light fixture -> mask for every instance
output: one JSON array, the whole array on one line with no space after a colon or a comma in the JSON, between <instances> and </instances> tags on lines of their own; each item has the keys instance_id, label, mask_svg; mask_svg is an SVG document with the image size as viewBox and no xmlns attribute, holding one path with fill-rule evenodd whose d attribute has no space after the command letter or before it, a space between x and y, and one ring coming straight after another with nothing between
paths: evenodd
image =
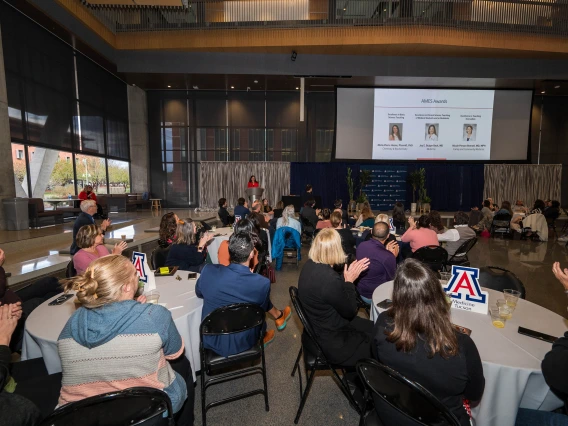
<instances>
[{"instance_id":1,"label":"light fixture","mask_svg":"<svg viewBox=\"0 0 568 426\"><path fill-rule=\"evenodd\" d=\"M386 9L382 10L385 12L388 10Z\"/></svg>"},{"instance_id":2,"label":"light fixture","mask_svg":"<svg viewBox=\"0 0 568 426\"><path fill-rule=\"evenodd\" d=\"M194 90L198 90L200 88L196 85L194 85L192 86Z\"/></svg>"},{"instance_id":3,"label":"light fixture","mask_svg":"<svg viewBox=\"0 0 568 426\"><path fill-rule=\"evenodd\" d=\"M171 88L171 85L166 86L169 88Z\"/></svg>"},{"instance_id":4,"label":"light fixture","mask_svg":"<svg viewBox=\"0 0 568 426\"><path fill-rule=\"evenodd\" d=\"M346 8L344 6L343 10L346 11Z\"/></svg>"},{"instance_id":5,"label":"light fixture","mask_svg":"<svg viewBox=\"0 0 568 426\"><path fill-rule=\"evenodd\" d=\"M299 87L296 87L296 90L299 90Z\"/></svg>"},{"instance_id":6,"label":"light fixture","mask_svg":"<svg viewBox=\"0 0 568 426\"><path fill-rule=\"evenodd\" d=\"M234 86L231 86L231 89L234 89Z\"/></svg>"},{"instance_id":7,"label":"light fixture","mask_svg":"<svg viewBox=\"0 0 568 426\"><path fill-rule=\"evenodd\" d=\"M132 84L133 87L136 87L136 84Z\"/></svg>"},{"instance_id":8,"label":"light fixture","mask_svg":"<svg viewBox=\"0 0 568 426\"><path fill-rule=\"evenodd\" d=\"M553 87L556 89L560 88L560 85L558 85Z\"/></svg>"},{"instance_id":9,"label":"light fixture","mask_svg":"<svg viewBox=\"0 0 568 426\"><path fill-rule=\"evenodd\" d=\"M541 94L545 94L545 91L541 91Z\"/></svg>"},{"instance_id":10,"label":"light fixture","mask_svg":"<svg viewBox=\"0 0 568 426\"><path fill-rule=\"evenodd\" d=\"M257 82L258 84L258 80L254 80L255 85Z\"/></svg>"}]
</instances>

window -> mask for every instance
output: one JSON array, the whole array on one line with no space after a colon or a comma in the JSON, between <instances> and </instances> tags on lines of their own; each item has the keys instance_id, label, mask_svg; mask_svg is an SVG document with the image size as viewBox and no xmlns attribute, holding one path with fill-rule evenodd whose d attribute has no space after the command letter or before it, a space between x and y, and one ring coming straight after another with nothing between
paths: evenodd
<instances>
[{"instance_id":1,"label":"window","mask_svg":"<svg viewBox=\"0 0 568 426\"><path fill-rule=\"evenodd\" d=\"M24 157L24 151L22 150L17 150L16 158L20 160L22 160Z\"/></svg>"},{"instance_id":2,"label":"window","mask_svg":"<svg viewBox=\"0 0 568 426\"><path fill-rule=\"evenodd\" d=\"M111 194L116 193L130 193L130 182L129 163L124 161L112 160L108 160L109 191Z\"/></svg>"},{"instance_id":3,"label":"window","mask_svg":"<svg viewBox=\"0 0 568 426\"><path fill-rule=\"evenodd\" d=\"M316 129L316 162L327 162L331 161L331 157L334 135L334 129Z\"/></svg>"},{"instance_id":4,"label":"window","mask_svg":"<svg viewBox=\"0 0 568 426\"><path fill-rule=\"evenodd\" d=\"M77 184L79 188L83 188L86 184L93 186L93 191L97 194L108 194L107 186L106 163L104 158L83 155L78 153L76 156L76 168Z\"/></svg>"},{"instance_id":5,"label":"window","mask_svg":"<svg viewBox=\"0 0 568 426\"><path fill-rule=\"evenodd\" d=\"M67 156L66 159L67 162L70 162L71 157Z\"/></svg>"}]
</instances>

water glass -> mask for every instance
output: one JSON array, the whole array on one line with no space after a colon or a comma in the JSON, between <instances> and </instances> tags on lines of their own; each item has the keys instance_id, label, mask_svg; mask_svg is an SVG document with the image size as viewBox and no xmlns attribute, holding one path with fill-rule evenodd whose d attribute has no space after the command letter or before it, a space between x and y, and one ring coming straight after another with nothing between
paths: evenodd
<instances>
[{"instance_id":1,"label":"water glass","mask_svg":"<svg viewBox=\"0 0 568 426\"><path fill-rule=\"evenodd\" d=\"M518 300L521 294L521 292L516 290L510 289L504 289L503 292L506 302L507 305L514 308L516 307Z\"/></svg>"},{"instance_id":2,"label":"water glass","mask_svg":"<svg viewBox=\"0 0 568 426\"><path fill-rule=\"evenodd\" d=\"M146 295L147 303L157 304L159 300L160 294L157 290L150 290Z\"/></svg>"},{"instance_id":3,"label":"water glass","mask_svg":"<svg viewBox=\"0 0 568 426\"><path fill-rule=\"evenodd\" d=\"M500 312L498 308L491 308L489 312L490 312L490 314L493 326L497 328L503 328L505 327L506 319L501 317Z\"/></svg>"},{"instance_id":4,"label":"water glass","mask_svg":"<svg viewBox=\"0 0 568 426\"><path fill-rule=\"evenodd\" d=\"M211 231L216 231L217 229L217 228L214 224L211 229L213 230Z\"/></svg>"},{"instance_id":5,"label":"water glass","mask_svg":"<svg viewBox=\"0 0 568 426\"><path fill-rule=\"evenodd\" d=\"M500 317L501 319L508 320L512 318L513 309L509 306L506 304L502 305L501 304L498 308Z\"/></svg>"}]
</instances>

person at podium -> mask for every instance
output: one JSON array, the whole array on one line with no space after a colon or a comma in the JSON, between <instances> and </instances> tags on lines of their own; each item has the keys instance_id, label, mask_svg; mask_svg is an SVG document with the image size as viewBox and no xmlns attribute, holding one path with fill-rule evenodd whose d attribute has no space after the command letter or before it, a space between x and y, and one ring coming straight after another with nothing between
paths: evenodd
<instances>
[{"instance_id":1,"label":"person at podium","mask_svg":"<svg viewBox=\"0 0 568 426\"><path fill-rule=\"evenodd\" d=\"M259 184L254 175L252 175L249 179L248 184L248 188L254 188L259 187Z\"/></svg>"}]
</instances>

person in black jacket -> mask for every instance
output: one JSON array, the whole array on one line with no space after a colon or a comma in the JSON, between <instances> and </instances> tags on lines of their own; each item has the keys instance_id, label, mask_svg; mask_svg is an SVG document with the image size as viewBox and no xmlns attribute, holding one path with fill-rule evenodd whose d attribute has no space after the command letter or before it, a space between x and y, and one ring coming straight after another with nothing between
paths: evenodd
<instances>
[{"instance_id":1,"label":"person in black jacket","mask_svg":"<svg viewBox=\"0 0 568 426\"><path fill-rule=\"evenodd\" d=\"M346 210L342 208L342 201L341 199L337 199L334 203L335 210L334 211L341 213L342 221L345 226L348 227L349 223L348 222L348 214Z\"/></svg>"},{"instance_id":2,"label":"person in black jacket","mask_svg":"<svg viewBox=\"0 0 568 426\"><path fill-rule=\"evenodd\" d=\"M373 354L378 361L392 368L410 380L417 382L431 392L454 413L462 426L470 426L470 417L464 406L464 399L471 401L479 401L483 394L485 382L481 360L475 344L469 336L455 330L451 321L450 307L439 281L432 270L416 259L408 259L397 268L393 286L392 307L379 315L374 330ZM378 402L376 407L380 420L385 424L405 424L401 415L393 410L384 409L384 405Z\"/></svg>"},{"instance_id":3,"label":"person in black jacket","mask_svg":"<svg viewBox=\"0 0 568 426\"><path fill-rule=\"evenodd\" d=\"M305 190L302 194L301 199L302 206L303 205L309 200L312 199L314 199L313 190L313 188L311 184L307 184L305 188Z\"/></svg>"},{"instance_id":4,"label":"person in black jacket","mask_svg":"<svg viewBox=\"0 0 568 426\"><path fill-rule=\"evenodd\" d=\"M234 216L230 215L227 209L227 202L226 198L221 198L218 203L219 207L218 214L223 226L227 226L234 223Z\"/></svg>"},{"instance_id":5,"label":"person in black jacket","mask_svg":"<svg viewBox=\"0 0 568 426\"><path fill-rule=\"evenodd\" d=\"M362 272L368 268L369 260L365 259L351 263L348 268L345 262L345 254L341 246L341 239L337 231L329 227L320 231L314 240L309 252L309 259L303 267L298 282L298 297L304 308L307 318L311 324L325 355L330 362L345 367L354 367L356 362L371 355L371 336L373 325L371 321L357 316L358 307L357 302L357 295L354 283ZM343 274L339 274L333 267L342 265Z\"/></svg>"},{"instance_id":6,"label":"person in black jacket","mask_svg":"<svg viewBox=\"0 0 568 426\"><path fill-rule=\"evenodd\" d=\"M310 232L316 229L319 219L318 215L320 214L320 209L314 209L315 203L315 199L310 199L305 203L300 215L306 220L310 223L311 228L306 230Z\"/></svg>"},{"instance_id":7,"label":"person in black jacket","mask_svg":"<svg viewBox=\"0 0 568 426\"><path fill-rule=\"evenodd\" d=\"M95 221L93 217L97 212L97 206L95 200L85 200L81 202L80 207L82 211L78 216L74 223L73 230L73 240L72 244L70 248L70 254L73 255L79 251L76 242L76 236L79 230L82 226L87 225L95 224ZM110 219L104 219L100 225L103 235L105 234L106 230L111 224Z\"/></svg>"},{"instance_id":8,"label":"person in black jacket","mask_svg":"<svg viewBox=\"0 0 568 426\"><path fill-rule=\"evenodd\" d=\"M200 272L200 270L205 263L207 253L206 248L208 241L212 239L213 235L206 231L200 239L198 244L195 244L196 226L193 220L189 218L184 220L179 220L176 232L176 241L170 247L165 265L168 266L178 266L180 270L196 272Z\"/></svg>"},{"instance_id":9,"label":"person in black jacket","mask_svg":"<svg viewBox=\"0 0 568 426\"><path fill-rule=\"evenodd\" d=\"M356 240L351 229L346 228L346 224L342 223L341 213L335 210L331 215L330 220L333 228L337 230L341 238L342 247L344 251L348 258L349 262L355 259L356 251Z\"/></svg>"}]
</instances>

